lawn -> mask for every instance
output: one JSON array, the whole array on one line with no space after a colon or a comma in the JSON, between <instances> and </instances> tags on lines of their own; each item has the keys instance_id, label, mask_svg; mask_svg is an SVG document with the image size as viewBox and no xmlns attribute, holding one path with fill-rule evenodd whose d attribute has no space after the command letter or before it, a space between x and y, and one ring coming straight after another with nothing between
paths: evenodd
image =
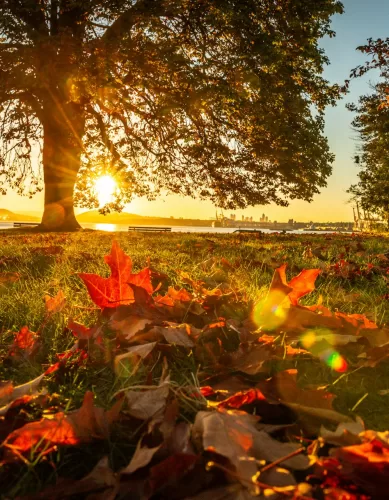
<instances>
[{"instance_id":1,"label":"lawn","mask_svg":"<svg viewBox=\"0 0 389 500\"><path fill-rule=\"evenodd\" d=\"M0 473L3 499L42 493L41 498L114 498L205 498L215 487L224 497L212 492L210 498L251 498L254 485L258 494L270 491L274 498L292 497L305 484L307 498L323 498L331 488L355 494L372 494L383 477L375 477L373 487L356 466L345 476L339 469L331 471L332 483L327 483L323 459L334 447L336 460L353 464L343 445L365 446L372 441L350 429L351 440L318 437L321 424L331 429L360 417L366 429L381 431L389 429L389 366L388 331L385 326L389 321L389 241L386 236L330 235L231 235L111 233L85 231L73 234L37 234L27 231L4 231L0 233L0 329L1 367L0 406L10 405L1 414L2 463ZM82 273L109 277L110 270L103 258L110 253L113 240L133 261L132 286L128 285L102 310L101 282ZM280 481L278 465L290 452L276 451L268 456L247 448L241 440L266 434L273 444L300 447L297 455L284 462L289 483ZM47 422L69 425L71 436L47 430ZM93 391L95 407L115 410L109 415L93 409L83 397ZM47 372L43 378L27 391L17 392L17 387ZM302 467L287 463L313 455L315 464ZM318 269L316 281L310 273L291 282L302 270ZM233 445L223 447L220 425ZM286 264L287 285L282 278L282 264ZM27 427L43 418L42 428ZM119 274L124 271L124 261L119 261ZM252 430L254 415L261 418ZM84 480L98 463L100 468Z\"/></svg>"}]
</instances>

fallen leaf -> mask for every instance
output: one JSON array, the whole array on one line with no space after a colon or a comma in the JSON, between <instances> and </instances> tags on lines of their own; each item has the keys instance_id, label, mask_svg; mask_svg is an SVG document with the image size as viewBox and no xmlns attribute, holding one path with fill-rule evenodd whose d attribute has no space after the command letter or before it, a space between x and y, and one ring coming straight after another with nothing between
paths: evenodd
<instances>
[{"instance_id":1,"label":"fallen leaf","mask_svg":"<svg viewBox=\"0 0 389 500\"><path fill-rule=\"evenodd\" d=\"M37 389L46 374L43 374L24 384L14 387L12 383L8 382L0 386L0 415L5 415L10 408L16 405L18 401L26 396L34 396L38 394Z\"/></svg>"},{"instance_id":2,"label":"fallen leaf","mask_svg":"<svg viewBox=\"0 0 389 500\"><path fill-rule=\"evenodd\" d=\"M148 325L152 324L152 320L140 317L135 315L131 315L121 320L117 320L114 315L111 319L109 323L109 327L118 334L125 340L129 341L139 333L143 331Z\"/></svg>"},{"instance_id":3,"label":"fallen leaf","mask_svg":"<svg viewBox=\"0 0 389 500\"><path fill-rule=\"evenodd\" d=\"M146 358L153 350L157 344L157 342L153 342L128 348L128 352L115 357L114 366L115 373L119 376L125 376L127 377L136 373L138 367L141 360Z\"/></svg>"},{"instance_id":4,"label":"fallen leaf","mask_svg":"<svg viewBox=\"0 0 389 500\"><path fill-rule=\"evenodd\" d=\"M301 449L301 445L293 443L282 443L271 437L267 432L261 431L257 431L254 435L253 454L257 460L264 460L269 463L272 463L290 455ZM310 465L310 461L307 456L303 455L303 450L300 454L286 459L286 460L279 462L282 467L286 467L295 470L306 470ZM261 477L261 481L267 482Z\"/></svg>"},{"instance_id":5,"label":"fallen leaf","mask_svg":"<svg viewBox=\"0 0 389 500\"><path fill-rule=\"evenodd\" d=\"M195 345L193 341L190 336L191 334L191 326L187 324L183 324L181 325L170 325L167 327L154 327L151 332L163 336L168 343L185 347L191 348Z\"/></svg>"},{"instance_id":6,"label":"fallen leaf","mask_svg":"<svg viewBox=\"0 0 389 500\"><path fill-rule=\"evenodd\" d=\"M16 459L24 453L33 450L46 454L53 450L57 445L76 445L82 443L86 443L96 438L106 438L109 433L109 428L113 421L117 419L120 409L122 405L122 401L118 401L111 410L105 411L101 408L95 407L93 403L93 392L86 392L83 403L80 409L66 415L62 412L54 414L51 419L45 418L38 421L29 423L11 433L2 444L7 450L6 461L12 461Z\"/></svg>"},{"instance_id":7,"label":"fallen leaf","mask_svg":"<svg viewBox=\"0 0 389 500\"><path fill-rule=\"evenodd\" d=\"M257 472L257 464L251 459L254 443L254 439L253 435L257 432L255 426L259 418L241 411L235 410L226 410L219 407L218 411L206 412L208 411L201 411L197 413L192 430L193 439L200 441L204 449L208 451L215 452L227 458L235 468L237 474L244 484L252 483L254 477Z\"/></svg>"},{"instance_id":8,"label":"fallen leaf","mask_svg":"<svg viewBox=\"0 0 389 500\"><path fill-rule=\"evenodd\" d=\"M328 443L333 445L342 446L349 446L363 443L360 435L365 429L363 423L359 418L357 421L353 422L344 423L340 423L337 427L335 431L328 430L323 425L320 430L320 436Z\"/></svg>"},{"instance_id":9,"label":"fallen leaf","mask_svg":"<svg viewBox=\"0 0 389 500\"><path fill-rule=\"evenodd\" d=\"M389 472L389 448L377 439L373 439L353 446L349 446L333 449L331 455L339 460L341 464L341 475L352 481L375 498L387 498L388 490L388 484L387 480Z\"/></svg>"},{"instance_id":10,"label":"fallen leaf","mask_svg":"<svg viewBox=\"0 0 389 500\"><path fill-rule=\"evenodd\" d=\"M162 383L159 387L142 391L126 391L125 394L128 404L127 412L132 416L141 420L156 419L162 415L166 407L168 396L169 396L170 388L168 383Z\"/></svg>"},{"instance_id":11,"label":"fallen leaf","mask_svg":"<svg viewBox=\"0 0 389 500\"><path fill-rule=\"evenodd\" d=\"M102 498L105 500L113 500L116 498L119 485L119 477L110 467L108 457L103 457L88 475L79 480L74 481L67 478L60 478L56 484L45 489L33 498L37 498L54 500L59 500L65 498L82 498L86 495L91 499L93 493L96 493L95 499Z\"/></svg>"},{"instance_id":12,"label":"fallen leaf","mask_svg":"<svg viewBox=\"0 0 389 500\"><path fill-rule=\"evenodd\" d=\"M38 338L38 334L29 330L28 326L23 326L19 332L14 332L14 341L10 349L9 354L13 356L20 354L22 354L27 357L32 355L37 345Z\"/></svg>"},{"instance_id":13,"label":"fallen leaf","mask_svg":"<svg viewBox=\"0 0 389 500\"><path fill-rule=\"evenodd\" d=\"M149 464L162 445L162 444L155 447L150 448L142 445L142 441L139 441L137 447L133 456L129 464L125 468L120 471L121 474L131 474L137 470Z\"/></svg>"},{"instance_id":14,"label":"fallen leaf","mask_svg":"<svg viewBox=\"0 0 389 500\"><path fill-rule=\"evenodd\" d=\"M59 312L62 311L66 304L66 300L62 290L59 290L56 296L52 297L48 295L45 295L44 300L45 300L45 304L46 314L51 315Z\"/></svg>"},{"instance_id":15,"label":"fallen leaf","mask_svg":"<svg viewBox=\"0 0 389 500\"><path fill-rule=\"evenodd\" d=\"M177 453L172 455L150 469L150 482L153 494L169 485L175 485L180 481L182 477L190 471L198 461L198 456L193 454Z\"/></svg>"},{"instance_id":16,"label":"fallen leaf","mask_svg":"<svg viewBox=\"0 0 389 500\"><path fill-rule=\"evenodd\" d=\"M132 262L129 256L125 254L116 241L113 241L112 246L111 253L103 258L111 270L111 276L107 279L94 274L79 273L79 277L83 280L87 288L91 298L99 308L113 308L121 305L130 304L135 301L132 285L142 288L150 294L154 291L151 282L151 275L150 270L146 268L136 274L132 274Z\"/></svg>"}]
</instances>

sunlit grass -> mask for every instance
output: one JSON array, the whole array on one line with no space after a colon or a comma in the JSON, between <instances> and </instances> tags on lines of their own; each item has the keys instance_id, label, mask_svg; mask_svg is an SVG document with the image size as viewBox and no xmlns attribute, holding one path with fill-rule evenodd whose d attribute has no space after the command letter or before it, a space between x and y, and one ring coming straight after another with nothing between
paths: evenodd
<instances>
[{"instance_id":1,"label":"sunlit grass","mask_svg":"<svg viewBox=\"0 0 389 500\"><path fill-rule=\"evenodd\" d=\"M68 303L64 312L57 314L42 328L41 339L43 346L37 359L20 361L16 364L0 363L0 380L11 380L16 383L22 383L42 373L42 366L56 361L56 354L68 349L74 344L74 336L65 328L68 317L89 327L95 323L97 314L85 288L78 276L78 272L96 273L107 277L110 271L103 258L110 250L112 239L116 238L125 252L132 257L135 272L146 266L149 260L152 268L168 276L168 280L162 283L161 294L169 285L187 287L178 271L188 272L195 280L203 280L209 289L226 283L237 293L244 293L247 301L247 315L252 303L265 299L274 269L278 265L288 262L288 279L296 275L304 268L327 268L344 250L345 241L335 238L328 241L322 236L310 237L311 245L325 245L327 261L323 261L315 257L308 260L302 256L306 241L305 235L281 237L266 235L264 239L226 235L113 233L85 231L80 233L60 235L41 235L18 231L0 233L0 272L18 272L21 280L7 284L0 284L0 352L6 354L15 332L26 324L34 332L41 328L45 311L43 298L45 294L55 295L59 289L63 290ZM366 422L367 427L385 430L389 428L389 417L387 411L389 396L381 392L389 389L389 364L384 362L373 369L365 368L343 374L341 361L344 353L342 348L337 348L335 358L278 362L270 369L277 370L292 367L298 368L300 383L326 385L337 395L333 407L344 413L361 416ZM315 304L321 295L324 305L335 311L366 314L369 318L382 324L389 321L388 302L383 299L388 287L384 276L379 274L350 280L323 273L317 280L317 289L302 300L306 304ZM96 403L105 407L110 407L112 396L124 386L141 384L146 374L140 371L129 379L116 377L111 365L96 367L92 366L69 372L61 385L48 382L49 393L58 393L61 402L70 409L79 407L86 389L96 393ZM199 368L192 357L183 356L178 353L170 367L173 381L179 385L191 380L195 381ZM388 250L388 239L377 237L362 240L366 254L359 256L350 254L347 258L362 265ZM96 449L113 457L117 464L133 450L133 445L121 438L120 433L107 444L95 443ZM60 450L61 467L71 472L78 450ZM17 496L31 488L32 480L28 474L20 485L15 483L12 490ZM40 249L51 246L61 247L62 251L53 255L45 255ZM186 419L194 410L183 404ZM229 261L231 267L220 265L222 256ZM212 250L207 240L213 240ZM158 369L153 376L157 379L159 375ZM53 476L51 471L47 481ZM91 462L94 456L92 447Z\"/></svg>"}]
</instances>

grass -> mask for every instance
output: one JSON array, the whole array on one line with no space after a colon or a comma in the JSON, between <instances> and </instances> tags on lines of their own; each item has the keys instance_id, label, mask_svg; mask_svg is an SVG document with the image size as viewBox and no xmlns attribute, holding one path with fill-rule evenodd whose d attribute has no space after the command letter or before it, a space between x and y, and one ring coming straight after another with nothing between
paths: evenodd
<instances>
[{"instance_id":1,"label":"grass","mask_svg":"<svg viewBox=\"0 0 389 500\"><path fill-rule=\"evenodd\" d=\"M335 235L266 235L260 239L250 235L230 235L162 234L83 232L72 234L37 234L21 230L0 232L0 273L19 273L18 281L0 283L0 351L3 361L0 365L0 381L12 380L15 385L32 379L42 373L42 368L57 361L57 354L66 351L74 344L74 337L66 328L68 317L91 327L96 321L97 313L77 272L86 272L106 276L110 273L102 257L110 252L112 238L117 239L125 252L132 257L135 272L148 265L168 277L160 292L164 292L168 285L186 287L180 271L188 273L194 279L203 280L210 289L228 283L236 293L245 294L247 307L235 313L242 318L248 315L250 304L266 294L275 267L287 262L289 279L305 268L322 268L323 272L317 281L316 290L303 300L303 304L315 304L321 295L324 305L335 311L363 314L381 325L389 322L388 301L383 297L389 292L383 254L389 250L389 241L385 236L359 237ZM336 396L334 407L342 413L361 416L367 427L379 430L389 430L388 395L380 395L380 391L389 390L389 363L383 362L373 369L365 367L340 376L318 360L299 360L292 363L298 368L299 383L327 385ZM62 449L53 455L54 464L45 459L24 466L0 468L0 481L9 498L38 490L62 475L77 478L87 474L99 456L109 455L115 468L127 464L136 445L135 435L139 438L139 429L123 436L119 427L109 441L76 448ZM110 407L113 394L122 388L144 383L147 373L142 369L130 378L116 378L111 361L91 366L71 369L48 380L47 389L53 395L53 405L68 410L80 407L86 389L94 391L97 406ZM33 331L40 331L42 346L34 359L9 360L8 352L14 335L25 324ZM170 368L176 385L198 384L196 377L199 369L193 357L184 356L178 351ZM44 295L56 295L60 288L68 301L65 310L45 321ZM181 409L183 417L190 419L198 409L187 402ZM348 272L333 267L342 260L352 264ZM40 417L38 409L23 416L27 421ZM291 361L278 363L271 369L276 370L291 366ZM160 367L152 373L153 381L159 381ZM344 353L346 357L359 354L351 350ZM223 257L233 266L220 264ZM308 247L316 251L313 256L309 254ZM107 342L113 341L108 332Z\"/></svg>"}]
</instances>

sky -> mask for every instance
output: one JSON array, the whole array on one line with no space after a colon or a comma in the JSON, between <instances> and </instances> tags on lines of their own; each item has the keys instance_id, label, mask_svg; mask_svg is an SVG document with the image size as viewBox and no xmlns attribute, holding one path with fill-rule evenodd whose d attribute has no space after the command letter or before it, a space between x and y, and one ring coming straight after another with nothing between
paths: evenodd
<instances>
[{"instance_id":1,"label":"sky","mask_svg":"<svg viewBox=\"0 0 389 500\"><path fill-rule=\"evenodd\" d=\"M336 107L327 109L325 131L331 150L335 155L335 161L333 165L333 173L328 180L328 186L315 196L313 202L292 201L288 207L279 207L275 205L257 206L234 212L228 211L225 215L235 213L240 220L242 215L251 216L257 221L264 212L271 220L285 221L291 218L298 221L352 221L352 206L349 202L349 196L346 191L350 185L356 182L358 170L353 161L357 145L357 136L350 125L354 115L346 109L346 102L357 102L359 96L370 92L369 84L377 79L377 75L369 72L366 76L352 81L349 94L339 102ZM325 68L324 76L332 83L343 83L349 76L351 69L365 62L366 56L356 50L357 46L364 45L368 38L389 38L389 0L343 0L345 14L333 16L332 27L337 33L336 37L323 39L321 44L330 60L331 64ZM143 215L153 215L209 219L215 216L215 207L209 202L174 196L166 196L152 202L142 199L136 199L125 207L126 211ZM17 195L9 190L7 195L0 196L0 207L15 211L43 211L43 194L38 194L31 200Z\"/></svg>"}]
</instances>

